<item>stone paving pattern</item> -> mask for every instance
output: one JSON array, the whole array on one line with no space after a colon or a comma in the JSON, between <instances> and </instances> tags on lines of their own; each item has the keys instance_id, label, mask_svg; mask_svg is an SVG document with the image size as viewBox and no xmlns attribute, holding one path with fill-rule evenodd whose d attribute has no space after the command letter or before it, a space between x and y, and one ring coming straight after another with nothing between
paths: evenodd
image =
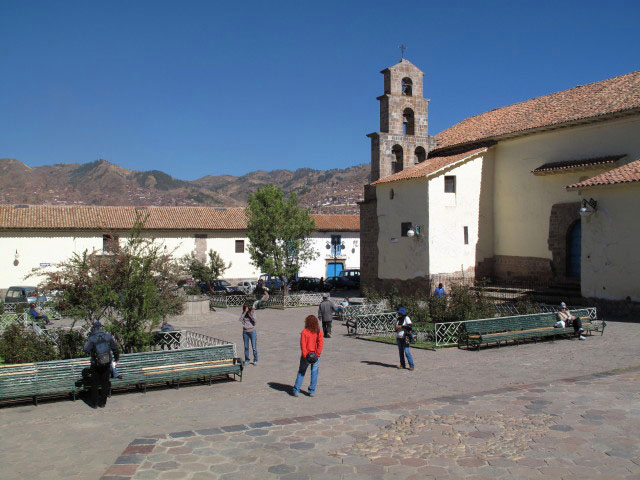
<instances>
[{"instance_id":1,"label":"stone paving pattern","mask_svg":"<svg viewBox=\"0 0 640 480\"><path fill-rule=\"evenodd\" d=\"M102 480L203 479L222 480L263 479L304 480L309 479L483 479L550 478L573 479L607 478L640 479L640 368L621 374L598 374L472 395L459 395L422 402L412 402L333 413L276 419L269 421L157 435L135 439L107 471Z\"/></svg>"},{"instance_id":2,"label":"stone paving pattern","mask_svg":"<svg viewBox=\"0 0 640 480\"><path fill-rule=\"evenodd\" d=\"M340 415L342 428L352 426L351 421L365 421L357 415L378 415L370 421L393 423L404 415L412 427L424 435L427 423L443 430L457 422L455 415L463 415L468 426L470 414L462 400L474 404L480 396L477 392L505 389L505 395L511 395L514 389L595 373L639 366L640 323L610 322L603 336L589 337L586 341L564 340L542 342L470 352L456 349L433 351L413 349L416 371L398 371L397 347L347 337L345 327L335 323L333 337L326 341L316 396L294 398L287 394L295 377L299 352L299 333L306 315L317 312L317 307L284 310L262 310L258 312L258 341L260 365L246 367L243 381L222 381L209 385L182 386L178 389L148 388L146 395L132 390L114 393L105 409L92 410L84 402L61 399L43 400L37 408L27 402L0 406L0 445L1 479L98 479L124 456L143 455L152 447L159 448L158 439L122 454L132 441L155 433L192 432L232 425L252 425L276 418L297 418L290 428L297 431L313 425L321 415ZM240 309L232 308L215 312L204 318L178 320L175 324L182 327L192 326L197 331L241 344ZM328 458L330 462L343 457L356 461L370 460L359 454L377 440L356 437L343 431L333 445L319 440L311 450L289 449L299 455ZM551 409L525 408L539 422L509 443L520 444L537 435L549 419L541 414L556 415ZM513 426L507 412L492 409L491 414L478 419L476 424ZM420 406L370 412L365 410L395 403L401 401ZM616 428L634 418L602 422L607 428ZM556 402L548 392L541 396L534 391L520 394ZM163 476L184 478L184 471L178 469L164 471ZM269 438L276 427L252 428L269 432L254 438ZM431 413L441 404L456 411ZM359 426L366 434L374 426L385 426L367 423ZM399 465L379 474L386 475L405 467ZM441 446L440 456L445 459L450 447ZM143 465L122 463L124 470ZM608 393L594 390L595 400ZM477 455L472 448L469 438L469 456ZM229 442L240 449L244 442ZM238 432L239 439L253 436ZM409 451L414 440L406 438ZM588 410L607 410L593 405ZM519 400L532 407L538 403ZM310 435L319 438L334 438L326 435ZM293 478L301 472L285 473ZM299 417L312 417L304 423ZM578 400L588 405L593 400ZM338 456L329 455L331 448ZM440 419L428 415L441 415Z\"/></svg>"}]
</instances>

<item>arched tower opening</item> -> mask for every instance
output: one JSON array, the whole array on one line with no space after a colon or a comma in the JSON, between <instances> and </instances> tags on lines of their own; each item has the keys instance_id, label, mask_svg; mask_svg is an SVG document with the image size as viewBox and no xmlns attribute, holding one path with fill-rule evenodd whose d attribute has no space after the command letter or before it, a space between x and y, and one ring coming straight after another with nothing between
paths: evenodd
<instances>
[{"instance_id":1,"label":"arched tower opening","mask_svg":"<svg viewBox=\"0 0 640 480\"><path fill-rule=\"evenodd\" d=\"M415 121L414 114L413 110L409 108L405 108L403 112L403 135L415 135Z\"/></svg>"},{"instance_id":2,"label":"arched tower opening","mask_svg":"<svg viewBox=\"0 0 640 480\"><path fill-rule=\"evenodd\" d=\"M402 88L401 88L403 96L412 96L413 94L413 84L412 80L408 77L406 77L402 79Z\"/></svg>"},{"instance_id":3,"label":"arched tower opening","mask_svg":"<svg viewBox=\"0 0 640 480\"><path fill-rule=\"evenodd\" d=\"M400 145L397 144L392 147L392 154L394 157L392 164L392 173L396 173L403 170L403 164L404 160L403 149Z\"/></svg>"}]
</instances>

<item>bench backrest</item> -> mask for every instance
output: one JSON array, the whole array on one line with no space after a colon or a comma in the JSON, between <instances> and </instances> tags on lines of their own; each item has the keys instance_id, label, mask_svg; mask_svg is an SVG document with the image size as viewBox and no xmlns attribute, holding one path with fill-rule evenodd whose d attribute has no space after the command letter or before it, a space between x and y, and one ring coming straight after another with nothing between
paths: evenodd
<instances>
[{"instance_id":1,"label":"bench backrest","mask_svg":"<svg viewBox=\"0 0 640 480\"><path fill-rule=\"evenodd\" d=\"M25 364L5 365L0 365L0 399L55 393L69 392L82 388L90 367L90 357ZM224 344L213 346L183 349L125 354L120 355L118 369L118 373L132 380L142 380L148 378L145 374L150 367L169 365L192 364L196 362L218 362L225 363L234 358L234 344Z\"/></svg>"},{"instance_id":2,"label":"bench backrest","mask_svg":"<svg viewBox=\"0 0 640 480\"><path fill-rule=\"evenodd\" d=\"M556 316L554 312L544 313L504 317L499 317L490 319L486 319L470 322L464 324L466 331L471 334L484 334L533 329L538 328L553 327Z\"/></svg>"}]
</instances>

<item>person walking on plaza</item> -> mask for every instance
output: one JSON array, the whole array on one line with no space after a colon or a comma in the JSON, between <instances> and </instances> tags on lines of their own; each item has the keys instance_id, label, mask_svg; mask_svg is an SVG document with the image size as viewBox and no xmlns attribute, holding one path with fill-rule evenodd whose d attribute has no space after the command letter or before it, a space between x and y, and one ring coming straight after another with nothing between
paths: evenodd
<instances>
[{"instance_id":1,"label":"person walking on plaza","mask_svg":"<svg viewBox=\"0 0 640 480\"><path fill-rule=\"evenodd\" d=\"M329 300L329 293L323 293L323 301L319 305L318 312L318 316L322 322L322 327L325 338L331 338L332 323L333 317L334 312L336 312L336 308L334 304Z\"/></svg>"},{"instance_id":2,"label":"person walking on plaza","mask_svg":"<svg viewBox=\"0 0 640 480\"><path fill-rule=\"evenodd\" d=\"M117 363L119 359L118 347L112 335L103 330L102 324L97 320L92 326L92 330L83 348L84 352L91 355L91 377L92 381L91 390L91 404L92 408L105 407L111 384L110 385L111 364L113 360Z\"/></svg>"},{"instance_id":3,"label":"person walking on plaza","mask_svg":"<svg viewBox=\"0 0 640 480\"><path fill-rule=\"evenodd\" d=\"M397 308L397 323L395 327L400 360L400 364L399 369L406 369L405 356L409 364L409 370L414 370L414 364L410 349L409 336L412 329L412 322L407 314L407 310L403 307Z\"/></svg>"},{"instance_id":4,"label":"person walking on plaza","mask_svg":"<svg viewBox=\"0 0 640 480\"><path fill-rule=\"evenodd\" d=\"M292 392L293 397L297 397L301 388L307 368L311 365L311 377L308 391L310 396L314 397L317 384L320 358L323 350L324 338L323 334L319 327L318 318L312 315L305 317L305 326L301 333L300 340L301 353L299 367L295 383Z\"/></svg>"},{"instance_id":5,"label":"person walking on plaza","mask_svg":"<svg viewBox=\"0 0 640 480\"><path fill-rule=\"evenodd\" d=\"M258 365L257 339L256 324L256 319L253 305L245 303L243 306L243 310L239 320L242 324L243 330L244 352L245 362L249 362L250 359L249 354L249 341L251 342L253 357L253 364Z\"/></svg>"}]
</instances>

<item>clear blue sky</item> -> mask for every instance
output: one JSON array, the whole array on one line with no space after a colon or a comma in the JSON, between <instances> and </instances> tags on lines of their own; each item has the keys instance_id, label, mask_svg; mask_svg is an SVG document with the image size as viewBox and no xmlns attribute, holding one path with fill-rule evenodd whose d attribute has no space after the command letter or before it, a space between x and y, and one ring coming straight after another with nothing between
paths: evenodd
<instances>
[{"instance_id":1,"label":"clear blue sky","mask_svg":"<svg viewBox=\"0 0 640 480\"><path fill-rule=\"evenodd\" d=\"M0 0L0 157L16 158L31 166L59 163L85 163L101 158L133 170L159 169L181 179L193 179L209 174L243 174L256 169L340 168L369 162L369 141L364 135L379 129L377 96L383 93L381 70L400 61L399 43L407 45L406 57L425 72L425 97L430 98L429 133L433 135L466 117L526 99L640 69L640 2L634 1L468 1L260 1L48 1Z\"/></svg>"}]
</instances>

